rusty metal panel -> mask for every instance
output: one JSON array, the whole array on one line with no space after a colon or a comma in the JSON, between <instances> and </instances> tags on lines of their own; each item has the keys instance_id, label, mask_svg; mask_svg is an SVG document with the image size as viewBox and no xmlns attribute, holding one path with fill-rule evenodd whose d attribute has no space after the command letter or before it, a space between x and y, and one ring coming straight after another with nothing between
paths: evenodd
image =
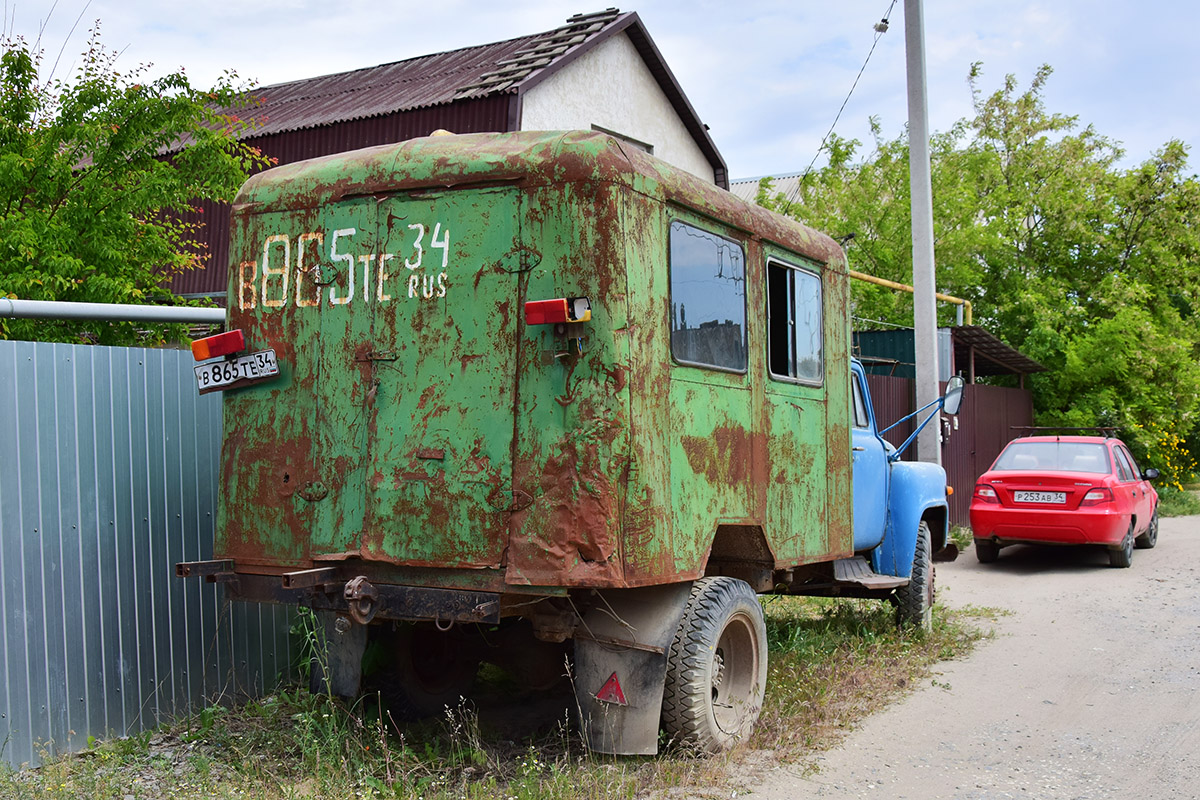
<instances>
[{"instance_id":1,"label":"rusty metal panel","mask_svg":"<svg viewBox=\"0 0 1200 800\"><path fill-rule=\"evenodd\" d=\"M286 610L223 603L213 587L172 578L175 561L211 558L211 531L220 429L220 404L215 396L197 397L190 352L0 341L0 443L10 460L0 475L0 740L8 764L37 763L42 745L52 755L86 747L88 735L132 734L223 695L263 690L289 669Z\"/></svg>"}]
</instances>

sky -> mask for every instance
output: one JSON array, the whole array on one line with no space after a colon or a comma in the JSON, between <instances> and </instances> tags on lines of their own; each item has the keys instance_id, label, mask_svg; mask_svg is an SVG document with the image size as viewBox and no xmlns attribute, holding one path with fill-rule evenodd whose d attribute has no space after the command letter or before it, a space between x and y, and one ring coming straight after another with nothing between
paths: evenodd
<instances>
[{"instance_id":1,"label":"sky","mask_svg":"<svg viewBox=\"0 0 1200 800\"><path fill-rule=\"evenodd\" d=\"M802 172L816 156L876 37L872 26L888 13L889 30L882 35L834 130L840 135L870 143L869 118L877 116L886 139L901 134L907 121L903 0L777 1L627 0L620 10L637 12L723 155L733 179ZM119 68L151 64L151 75L183 68L194 84L207 86L228 69L263 86L551 30L575 13L601 10L614 0L591 3L538 0L428 0L424 2L273 0L38 0L26 4L5 0L5 30L33 42L40 36L45 54L43 72L66 77L84 50L89 28L99 19L103 44L120 52ZM1195 47L1190 5L1176 0L1145 0L1135 3L1112 0L924 0L930 130L943 131L972 113L972 96L966 80L972 62L983 62L981 89L990 94L1012 73L1023 89L1043 63L1055 69L1044 95L1048 111L1072 115L1125 147L1124 167L1141 163L1172 138L1194 147L1200 140L1200 47Z\"/></svg>"}]
</instances>

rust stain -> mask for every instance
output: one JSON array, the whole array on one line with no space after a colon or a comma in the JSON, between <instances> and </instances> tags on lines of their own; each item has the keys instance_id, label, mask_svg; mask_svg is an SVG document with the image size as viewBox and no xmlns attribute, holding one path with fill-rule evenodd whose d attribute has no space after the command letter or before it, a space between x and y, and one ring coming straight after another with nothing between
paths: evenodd
<instances>
[{"instance_id":1,"label":"rust stain","mask_svg":"<svg viewBox=\"0 0 1200 800\"><path fill-rule=\"evenodd\" d=\"M686 436L681 438L681 445L686 453L690 467L696 474L705 476L710 482L717 483L724 482L736 484L743 484L751 480L755 448L752 435L741 426L725 426L716 428L711 437Z\"/></svg>"}]
</instances>

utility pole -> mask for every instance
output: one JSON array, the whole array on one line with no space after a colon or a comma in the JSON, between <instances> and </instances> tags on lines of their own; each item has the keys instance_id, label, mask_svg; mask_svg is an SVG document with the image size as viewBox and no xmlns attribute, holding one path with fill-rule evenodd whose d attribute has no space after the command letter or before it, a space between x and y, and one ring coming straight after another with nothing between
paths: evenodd
<instances>
[{"instance_id":1,"label":"utility pole","mask_svg":"<svg viewBox=\"0 0 1200 800\"><path fill-rule=\"evenodd\" d=\"M916 407L920 408L938 398L937 331L931 185L922 0L904 0L907 89L909 124L910 187L913 249L914 327L916 383ZM940 440L940 425L928 425L917 439L917 458L923 462L941 463Z\"/></svg>"}]
</instances>

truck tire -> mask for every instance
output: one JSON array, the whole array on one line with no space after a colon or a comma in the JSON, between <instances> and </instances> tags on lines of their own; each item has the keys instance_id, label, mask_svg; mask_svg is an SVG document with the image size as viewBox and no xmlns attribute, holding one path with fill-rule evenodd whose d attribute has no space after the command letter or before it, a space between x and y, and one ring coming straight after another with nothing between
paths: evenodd
<instances>
[{"instance_id":1,"label":"truck tire","mask_svg":"<svg viewBox=\"0 0 1200 800\"><path fill-rule=\"evenodd\" d=\"M416 720L439 714L447 707L455 707L471 688L479 667L479 659L460 637L439 631L431 624L405 623L387 634L385 646L390 657L385 666L386 674L380 676L379 687L384 700L394 715L399 719Z\"/></svg>"},{"instance_id":2,"label":"truck tire","mask_svg":"<svg viewBox=\"0 0 1200 800\"><path fill-rule=\"evenodd\" d=\"M767 643L762 608L756 595L746 582L729 577L714 577L696 580L669 651L662 710L662 726L675 743L703 753L715 753L728 749L748 736L761 711L767 673Z\"/></svg>"},{"instance_id":3,"label":"truck tire","mask_svg":"<svg viewBox=\"0 0 1200 800\"><path fill-rule=\"evenodd\" d=\"M932 609L934 602L935 586L935 576L931 550L931 535L928 523L922 520L919 525L911 576L908 584L895 590L895 595L897 623L902 626L910 626L925 631L932 630Z\"/></svg>"}]
</instances>

